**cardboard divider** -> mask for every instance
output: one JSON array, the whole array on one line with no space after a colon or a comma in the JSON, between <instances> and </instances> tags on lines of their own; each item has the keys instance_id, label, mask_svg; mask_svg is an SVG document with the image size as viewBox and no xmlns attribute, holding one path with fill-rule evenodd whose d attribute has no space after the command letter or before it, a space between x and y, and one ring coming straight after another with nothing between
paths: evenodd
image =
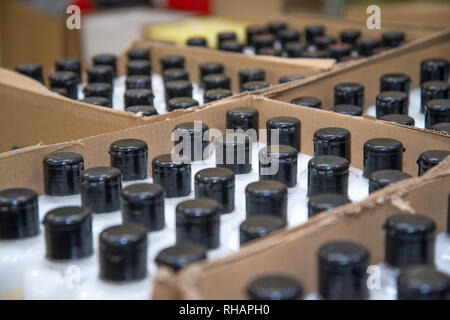
<instances>
[{"instance_id":1,"label":"cardboard divider","mask_svg":"<svg viewBox=\"0 0 450 320\"><path fill-rule=\"evenodd\" d=\"M447 29L395 49L378 55L367 58L338 65L331 71L305 79L280 85L255 92L255 94L261 94L274 99L288 102L297 97L305 95L310 96L315 96L321 99L323 104L324 109L332 109L334 105L334 94L333 89L335 85L341 82L357 82L363 84L365 88L365 108L374 104L376 96L379 92L379 85L380 77L385 74L398 72L407 74L412 78L411 88L419 87L420 71L420 64L423 59L440 57L450 59L450 29Z\"/></svg>"},{"instance_id":2,"label":"cardboard divider","mask_svg":"<svg viewBox=\"0 0 450 320\"><path fill-rule=\"evenodd\" d=\"M264 129L268 118L281 115L297 117L301 122L301 144L302 152L313 155L313 134L317 129L332 126L345 128L351 132L351 149L352 166L362 169L362 148L365 141L377 137L386 137L398 139L404 144L405 149L403 171L417 177L417 167L416 160L421 152L432 149L450 149L450 137L444 134L431 131L392 124L377 120L375 121L361 117L353 117L328 111L301 107L286 103L244 93L235 97L231 97L199 108L193 108L188 112L174 113L164 121L155 120L151 123L118 131L85 138L73 141L32 147L0 154L0 189L23 186L31 188L39 193L43 193L42 159L48 153L60 150L77 152L83 155L85 159L85 167L109 165L109 145L116 140L127 138L137 138L146 141L149 146L149 159L163 153L170 153L173 144L170 139L172 130L177 123L197 120L205 123L211 128L225 131L225 117L227 109L240 106L251 106L259 110L259 128ZM263 134L260 140L265 141Z\"/></svg>"},{"instance_id":3,"label":"cardboard divider","mask_svg":"<svg viewBox=\"0 0 450 320\"><path fill-rule=\"evenodd\" d=\"M450 189L450 157L423 176L403 181L378 191L365 200L337 208L313 217L305 224L290 230L275 232L268 236L249 243L238 252L215 262L200 262L187 267L176 276L167 269L161 270L155 278L154 299L247 299L246 287L250 281L259 276L269 273L280 273L289 275L301 282L306 294L318 291L317 281L318 273L317 252L320 246L330 241L341 240L354 241L366 247L370 252L370 264L379 264L384 258L384 231L383 226L387 218L397 213L420 214L425 215L434 220L437 226L437 233L442 232L446 223L447 201L448 193L442 191Z\"/></svg>"}]
</instances>

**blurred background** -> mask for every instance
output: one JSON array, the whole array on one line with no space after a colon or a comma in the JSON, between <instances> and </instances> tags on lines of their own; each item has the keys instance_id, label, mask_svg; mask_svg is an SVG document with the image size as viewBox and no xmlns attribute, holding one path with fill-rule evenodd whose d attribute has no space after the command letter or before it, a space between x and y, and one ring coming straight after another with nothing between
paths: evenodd
<instances>
[{"instance_id":1,"label":"blurred background","mask_svg":"<svg viewBox=\"0 0 450 320\"><path fill-rule=\"evenodd\" d=\"M211 31L213 38L218 29L226 29L243 30L245 25L251 23L266 22L278 14L316 14L366 20L367 16L366 11L367 5L378 4L382 11L382 21L397 21L444 27L450 27L450 1L410 1L406 0L390 1L322 0L140 0L0 0L0 65L9 69L22 62L38 62L42 64L46 73L52 67L55 60L61 57L77 57L86 61L95 54L106 53L118 54L123 51L135 40L141 38L178 43L184 43L186 38L200 32L204 35ZM81 8L81 30L69 30L66 26L66 20L69 16L66 12L67 7L74 4Z\"/></svg>"}]
</instances>

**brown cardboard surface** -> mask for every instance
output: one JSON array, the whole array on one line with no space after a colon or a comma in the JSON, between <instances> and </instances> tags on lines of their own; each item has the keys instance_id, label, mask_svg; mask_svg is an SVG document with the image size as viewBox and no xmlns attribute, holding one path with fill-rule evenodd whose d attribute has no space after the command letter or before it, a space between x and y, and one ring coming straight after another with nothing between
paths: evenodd
<instances>
[{"instance_id":1,"label":"brown cardboard surface","mask_svg":"<svg viewBox=\"0 0 450 320\"><path fill-rule=\"evenodd\" d=\"M404 145L406 150L404 154L404 171L416 177L417 173L416 159L422 151L433 149L450 149L450 136L427 130L407 127L361 117L353 117L328 111L301 107L245 93L240 95L203 106L192 108L186 112L172 113L162 121L155 118L151 123L114 132L51 145L40 145L19 150L11 151L0 154L0 189L23 186L31 188L39 193L43 193L42 167L42 159L48 153L58 150L74 151L83 155L85 159L85 167L108 165L109 159L108 148L113 141L125 138L137 138L146 141L149 146L149 159L163 153L169 153L172 147L170 137L172 130L177 123L197 120L205 122L209 127L221 130L225 130L225 111L232 107L243 106L253 106L259 110L259 127L263 129L268 118L281 115L297 117L301 121L302 127L301 142L302 152L312 155L313 151L312 137L314 132L321 127L336 126L348 129L352 136L352 165L358 168L362 168L362 147L364 142L374 137L388 137L400 140ZM262 142L266 137L262 136Z\"/></svg>"},{"instance_id":2,"label":"brown cardboard surface","mask_svg":"<svg viewBox=\"0 0 450 320\"><path fill-rule=\"evenodd\" d=\"M420 68L420 62L427 58L441 57L450 59L450 29L446 29L435 34L428 36L395 49L369 58L338 65L331 71L306 79L275 86L255 93L263 93L265 96L284 101L290 101L294 98L302 95L315 96L320 98L325 109L332 109L334 105L334 96L333 89L336 84L342 82L359 82L365 86L365 107L375 104L375 96L379 93L379 79L383 74L395 72L407 73L412 79L411 88L419 86Z\"/></svg>"},{"instance_id":3,"label":"brown cardboard surface","mask_svg":"<svg viewBox=\"0 0 450 320\"><path fill-rule=\"evenodd\" d=\"M357 242L370 250L370 264L380 263L384 257L384 236L383 225L388 217L398 213L421 214L432 218L436 223L438 233L443 231L446 221L447 199L448 193L442 191L450 189L450 158L447 158L443 163L420 178L413 178L375 192L367 199L358 203L349 204L311 218L307 223L291 230L278 232L248 244L237 253L212 263L205 262L195 264L186 268L177 276L170 277L170 271L164 270L155 278L154 299L246 299L245 287L252 279L267 273L281 273L291 275L301 282L307 294L317 291L317 250L324 243L336 240L347 240Z\"/></svg>"}]
</instances>

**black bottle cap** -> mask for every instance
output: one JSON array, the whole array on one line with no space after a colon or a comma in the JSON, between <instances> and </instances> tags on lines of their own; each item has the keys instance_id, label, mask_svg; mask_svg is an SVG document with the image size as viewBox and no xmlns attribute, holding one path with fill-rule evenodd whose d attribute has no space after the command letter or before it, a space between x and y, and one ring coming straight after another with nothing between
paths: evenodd
<instances>
[{"instance_id":1,"label":"black bottle cap","mask_svg":"<svg viewBox=\"0 0 450 320\"><path fill-rule=\"evenodd\" d=\"M448 81L449 75L449 60L442 58L433 58L431 59L426 59L421 62L421 77L420 82L421 84L428 81Z\"/></svg>"},{"instance_id":2,"label":"black bottle cap","mask_svg":"<svg viewBox=\"0 0 450 320\"><path fill-rule=\"evenodd\" d=\"M347 115L358 116L362 116L363 111L362 108L362 107L354 105L348 104L340 104L334 106L334 112Z\"/></svg>"},{"instance_id":3,"label":"black bottle cap","mask_svg":"<svg viewBox=\"0 0 450 320\"><path fill-rule=\"evenodd\" d=\"M292 117L281 116L277 117L270 118L266 121L267 137L267 145L277 144L290 146L294 148L300 153L301 147L301 124L299 119Z\"/></svg>"},{"instance_id":4,"label":"black bottle cap","mask_svg":"<svg viewBox=\"0 0 450 320\"><path fill-rule=\"evenodd\" d=\"M426 102L428 103L425 106L425 128L428 129L434 125L438 123L445 122L450 122L450 99L437 99Z\"/></svg>"},{"instance_id":5,"label":"black bottle cap","mask_svg":"<svg viewBox=\"0 0 450 320\"><path fill-rule=\"evenodd\" d=\"M398 124L406 125L410 126L414 126L415 125L415 121L414 118L404 114L388 114L381 117L380 120L386 121Z\"/></svg>"},{"instance_id":6,"label":"black bottle cap","mask_svg":"<svg viewBox=\"0 0 450 320\"><path fill-rule=\"evenodd\" d=\"M418 175L420 176L433 167L437 165L443 161L446 157L450 155L450 151L448 150L428 150L426 151L421 153L418 158L417 160L418 168Z\"/></svg>"},{"instance_id":7,"label":"black bottle cap","mask_svg":"<svg viewBox=\"0 0 450 320\"><path fill-rule=\"evenodd\" d=\"M170 68L163 71L163 79L165 84L166 84L171 81L180 80L184 80L188 81L189 79L189 74L187 70L180 68Z\"/></svg>"},{"instance_id":8,"label":"black bottle cap","mask_svg":"<svg viewBox=\"0 0 450 320\"><path fill-rule=\"evenodd\" d=\"M310 51L306 50L301 53L301 57L304 58L329 58L330 56L330 52L327 50L320 50Z\"/></svg>"},{"instance_id":9,"label":"black bottle cap","mask_svg":"<svg viewBox=\"0 0 450 320\"><path fill-rule=\"evenodd\" d=\"M186 40L186 44L187 46L191 46L206 47L204 48L208 47L207 40L206 38L202 37L191 37Z\"/></svg>"},{"instance_id":10,"label":"black bottle cap","mask_svg":"<svg viewBox=\"0 0 450 320\"><path fill-rule=\"evenodd\" d=\"M255 215L248 218L240 224L240 244L241 246L246 243L253 240L266 236L271 233L286 227L286 222L279 218L275 216L269 215Z\"/></svg>"},{"instance_id":11,"label":"black bottle cap","mask_svg":"<svg viewBox=\"0 0 450 320\"><path fill-rule=\"evenodd\" d=\"M225 40L227 41L223 41L221 44L220 50L231 52L239 53L243 53L242 52L244 48L243 44L240 43L240 42L233 40Z\"/></svg>"},{"instance_id":12,"label":"black bottle cap","mask_svg":"<svg viewBox=\"0 0 450 320\"><path fill-rule=\"evenodd\" d=\"M76 100L78 96L77 86L78 82L77 74L71 71L57 71L50 74L49 79L49 87L58 87L66 89L68 93L69 97Z\"/></svg>"},{"instance_id":13,"label":"black bottle cap","mask_svg":"<svg viewBox=\"0 0 450 320\"><path fill-rule=\"evenodd\" d=\"M435 269L435 267L426 265L419 265L415 266L411 266L403 269L397 279L397 300L448 300L450 293L450 277L447 275Z\"/></svg>"},{"instance_id":14,"label":"black bottle cap","mask_svg":"<svg viewBox=\"0 0 450 320\"><path fill-rule=\"evenodd\" d=\"M346 196L340 194L326 193L322 193L316 195L309 198L308 205L308 217L311 217L321 212L331 210L335 208L346 204L351 203L350 199Z\"/></svg>"},{"instance_id":15,"label":"black bottle cap","mask_svg":"<svg viewBox=\"0 0 450 320\"><path fill-rule=\"evenodd\" d=\"M264 34L260 34L253 36L252 40L253 42L253 48L254 46L256 52L262 48L270 47L274 47L275 37L273 34L269 33L262 33Z\"/></svg>"},{"instance_id":16,"label":"black bottle cap","mask_svg":"<svg viewBox=\"0 0 450 320\"><path fill-rule=\"evenodd\" d=\"M198 106L199 102L196 100L192 98L188 97L177 97L179 98L174 98L169 100L167 105L167 109L168 111L181 110L190 108L194 106Z\"/></svg>"},{"instance_id":17,"label":"black bottle cap","mask_svg":"<svg viewBox=\"0 0 450 320\"><path fill-rule=\"evenodd\" d=\"M184 69L185 63L185 59L183 56L173 55L169 55L161 58L160 61L163 72L167 69L175 68L179 68Z\"/></svg>"},{"instance_id":18,"label":"black bottle cap","mask_svg":"<svg viewBox=\"0 0 450 320\"><path fill-rule=\"evenodd\" d=\"M247 290L248 297L252 300L300 300L303 295L303 289L300 283L295 279L289 276L272 274L259 277L255 279L248 285Z\"/></svg>"},{"instance_id":19,"label":"black bottle cap","mask_svg":"<svg viewBox=\"0 0 450 320\"><path fill-rule=\"evenodd\" d=\"M263 214L264 215L273 215L279 217L285 222L287 222L287 186L281 182L273 180L263 180L261 181L253 182L247 185L245 190L246 200L246 217L248 218L252 216Z\"/></svg>"},{"instance_id":20,"label":"black bottle cap","mask_svg":"<svg viewBox=\"0 0 450 320\"><path fill-rule=\"evenodd\" d=\"M313 108L322 109L322 104L321 100L315 97L308 96L304 96L302 97L298 97L293 99L290 103L293 104L301 106Z\"/></svg>"},{"instance_id":21,"label":"black bottle cap","mask_svg":"<svg viewBox=\"0 0 450 320\"><path fill-rule=\"evenodd\" d=\"M242 91L243 84L247 82L254 81L264 81L265 79L265 71L261 69L255 68L252 68L248 69L243 69L239 70L239 83L240 91Z\"/></svg>"},{"instance_id":22,"label":"black bottle cap","mask_svg":"<svg viewBox=\"0 0 450 320\"><path fill-rule=\"evenodd\" d=\"M350 163L345 158L332 155L323 155L319 156L316 156L308 162L308 197L323 193L335 193L347 196L348 192L348 185L349 169Z\"/></svg>"},{"instance_id":23,"label":"black bottle cap","mask_svg":"<svg viewBox=\"0 0 450 320\"><path fill-rule=\"evenodd\" d=\"M149 116L158 115L158 113L155 107L146 105L139 105L137 106L127 107L125 110L132 113L136 114L140 113L145 117Z\"/></svg>"},{"instance_id":24,"label":"black bottle cap","mask_svg":"<svg viewBox=\"0 0 450 320\"><path fill-rule=\"evenodd\" d=\"M45 230L46 257L51 260L69 260L80 259L92 255L93 251L92 217L89 209L84 207L69 206L67 207L59 207L48 212L43 219L43 223Z\"/></svg>"},{"instance_id":25,"label":"black bottle cap","mask_svg":"<svg viewBox=\"0 0 450 320\"><path fill-rule=\"evenodd\" d=\"M144 227L137 224L128 223L121 225L113 226L106 229L101 232L99 238L99 260L100 278L104 280L115 281L131 281L144 279L147 275L147 231Z\"/></svg>"},{"instance_id":26,"label":"black bottle cap","mask_svg":"<svg viewBox=\"0 0 450 320\"><path fill-rule=\"evenodd\" d=\"M56 71L71 71L77 74L77 79L78 79L77 83L81 83L81 64L79 59L75 58L60 58L55 61L55 67Z\"/></svg>"},{"instance_id":27,"label":"black bottle cap","mask_svg":"<svg viewBox=\"0 0 450 320\"><path fill-rule=\"evenodd\" d=\"M120 193L122 181L121 180L121 172L117 168L111 167L93 167L83 171L81 175L80 185L81 191L81 202L83 206L89 208L92 213L107 213L117 211L120 209Z\"/></svg>"},{"instance_id":28,"label":"black bottle cap","mask_svg":"<svg viewBox=\"0 0 450 320\"><path fill-rule=\"evenodd\" d=\"M337 43L333 44L330 44L325 52L328 52L330 58L334 58L335 59L339 62L343 61L351 55L352 49L353 49L351 44L346 43Z\"/></svg>"},{"instance_id":29,"label":"black bottle cap","mask_svg":"<svg viewBox=\"0 0 450 320\"><path fill-rule=\"evenodd\" d=\"M158 231L163 229L165 224L164 205L164 188L158 184L142 183L137 183L125 187L121 192L121 204L122 220L124 223L133 222L145 226L148 231Z\"/></svg>"},{"instance_id":30,"label":"black bottle cap","mask_svg":"<svg viewBox=\"0 0 450 320\"><path fill-rule=\"evenodd\" d=\"M421 264L427 264L432 265L434 262L434 246L436 226L433 220L419 214L397 214L388 218L384 226L385 232L385 261L393 267L402 268L410 265Z\"/></svg>"},{"instance_id":31,"label":"black bottle cap","mask_svg":"<svg viewBox=\"0 0 450 320\"><path fill-rule=\"evenodd\" d=\"M401 45L405 40L405 33L401 31L391 31L387 32L382 33L382 45L386 47L397 47Z\"/></svg>"},{"instance_id":32,"label":"black bottle cap","mask_svg":"<svg viewBox=\"0 0 450 320\"><path fill-rule=\"evenodd\" d=\"M323 36L325 32L325 29L323 25L308 25L306 26L305 27L305 32L306 42L309 44L313 44L316 37Z\"/></svg>"},{"instance_id":33,"label":"black bottle cap","mask_svg":"<svg viewBox=\"0 0 450 320\"><path fill-rule=\"evenodd\" d=\"M279 181L287 185L288 189L294 187L297 183L297 160L298 152L296 148L286 145L273 145L275 144L262 148L259 152L259 180L274 180ZM273 171L277 171L274 174Z\"/></svg>"},{"instance_id":34,"label":"black bottle cap","mask_svg":"<svg viewBox=\"0 0 450 320\"><path fill-rule=\"evenodd\" d=\"M347 241L336 241L323 244L318 251L319 277L319 293L322 298L329 300L362 300L368 298L367 275L367 269L369 265L370 254L366 248L358 244Z\"/></svg>"},{"instance_id":35,"label":"black bottle cap","mask_svg":"<svg viewBox=\"0 0 450 320\"><path fill-rule=\"evenodd\" d=\"M58 152L52 153L46 155L43 160L44 176L44 187L46 195L55 196L64 196L78 194L80 193L79 181L81 173L84 169L84 162L83 158L80 154L69 152Z\"/></svg>"},{"instance_id":36,"label":"black bottle cap","mask_svg":"<svg viewBox=\"0 0 450 320\"><path fill-rule=\"evenodd\" d=\"M332 155L342 157L346 159L351 163L351 135L349 131L343 128L333 127L329 127L325 128L318 129L314 134L313 140L314 146L314 156L328 155Z\"/></svg>"},{"instance_id":37,"label":"black bottle cap","mask_svg":"<svg viewBox=\"0 0 450 320\"><path fill-rule=\"evenodd\" d=\"M287 28L287 23L280 21L272 21L267 24L268 29L268 33L269 32L275 35L276 35L282 30L288 29Z\"/></svg>"},{"instance_id":38,"label":"black bottle cap","mask_svg":"<svg viewBox=\"0 0 450 320\"><path fill-rule=\"evenodd\" d=\"M207 90L204 95L204 103L207 103L223 99L233 95L232 91L228 89L210 89L212 90Z\"/></svg>"},{"instance_id":39,"label":"black bottle cap","mask_svg":"<svg viewBox=\"0 0 450 320\"><path fill-rule=\"evenodd\" d=\"M83 91L85 98L90 97L102 97L107 98L110 106L112 103L112 87L110 84L106 83L89 83L84 86Z\"/></svg>"},{"instance_id":40,"label":"black bottle cap","mask_svg":"<svg viewBox=\"0 0 450 320\"><path fill-rule=\"evenodd\" d=\"M159 266L165 266L170 268L176 272L190 264L203 260L207 258L205 246L201 245L197 243L187 242L182 242L170 247L164 249L159 252L155 259L155 263Z\"/></svg>"},{"instance_id":41,"label":"black bottle cap","mask_svg":"<svg viewBox=\"0 0 450 320\"><path fill-rule=\"evenodd\" d=\"M266 33L267 32L265 27L258 25L251 25L246 27L246 32L247 46L253 46L253 37L257 35Z\"/></svg>"},{"instance_id":42,"label":"black bottle cap","mask_svg":"<svg viewBox=\"0 0 450 320\"><path fill-rule=\"evenodd\" d=\"M341 83L337 84L334 88L334 105L345 104L349 104L356 105L360 107L364 107L364 86L359 83L349 82Z\"/></svg>"},{"instance_id":43,"label":"black bottle cap","mask_svg":"<svg viewBox=\"0 0 450 320\"><path fill-rule=\"evenodd\" d=\"M49 90L63 96L68 97L70 98L68 92L65 88L54 87L50 87L52 88L49 88Z\"/></svg>"},{"instance_id":44,"label":"black bottle cap","mask_svg":"<svg viewBox=\"0 0 450 320\"><path fill-rule=\"evenodd\" d=\"M357 29L345 29L347 30L342 30L340 33L340 38L342 43L345 43L349 44L353 46L361 35L361 31Z\"/></svg>"},{"instance_id":45,"label":"black bottle cap","mask_svg":"<svg viewBox=\"0 0 450 320\"><path fill-rule=\"evenodd\" d=\"M126 90L133 89L147 89L151 90L152 86L151 77L142 75L134 75L132 76L128 76L125 81L125 84Z\"/></svg>"},{"instance_id":46,"label":"black bottle cap","mask_svg":"<svg viewBox=\"0 0 450 320\"><path fill-rule=\"evenodd\" d=\"M403 171L403 153L405 149L400 141L388 138L375 138L367 141L363 147L363 176L367 178L369 177L371 173L380 170L390 170L390 169Z\"/></svg>"},{"instance_id":47,"label":"black bottle cap","mask_svg":"<svg viewBox=\"0 0 450 320\"><path fill-rule=\"evenodd\" d=\"M368 57L374 54L374 49L381 46L381 42L379 39L371 38L360 38L357 43L357 48L359 55Z\"/></svg>"},{"instance_id":48,"label":"black bottle cap","mask_svg":"<svg viewBox=\"0 0 450 320\"><path fill-rule=\"evenodd\" d=\"M271 47L265 47L260 49L255 53L258 55L272 56L276 56L281 57L282 53L282 52L280 49Z\"/></svg>"},{"instance_id":49,"label":"black bottle cap","mask_svg":"<svg viewBox=\"0 0 450 320\"><path fill-rule=\"evenodd\" d=\"M222 49L222 44L226 41L236 41L237 39L237 35L235 32L231 31L222 31L217 34L217 47L218 49Z\"/></svg>"},{"instance_id":50,"label":"black bottle cap","mask_svg":"<svg viewBox=\"0 0 450 320\"><path fill-rule=\"evenodd\" d=\"M198 171L195 175L195 198L209 198L217 201L221 206L220 214L231 213L234 209L235 185L235 175L231 170L224 168L209 168Z\"/></svg>"},{"instance_id":51,"label":"black bottle cap","mask_svg":"<svg viewBox=\"0 0 450 320\"><path fill-rule=\"evenodd\" d=\"M306 47L304 43L292 41L285 44L284 49L286 53L289 58L297 58L302 56L302 52L305 51Z\"/></svg>"},{"instance_id":52,"label":"black bottle cap","mask_svg":"<svg viewBox=\"0 0 450 320\"><path fill-rule=\"evenodd\" d=\"M296 30L292 29L288 29L286 30L282 30L277 33L277 37L280 41L282 45L282 46L285 50L286 48L287 43L292 42L300 42L300 32Z\"/></svg>"},{"instance_id":53,"label":"black bottle cap","mask_svg":"<svg viewBox=\"0 0 450 320\"><path fill-rule=\"evenodd\" d=\"M252 167L251 156L252 139L247 135L239 133L227 133L216 138L214 142L216 151L216 166L230 169L232 171L236 174L245 174L250 172Z\"/></svg>"},{"instance_id":54,"label":"black bottle cap","mask_svg":"<svg viewBox=\"0 0 450 320\"><path fill-rule=\"evenodd\" d=\"M189 195L191 192L191 164L189 158L183 156L167 154L156 156L152 161L152 165L153 181L161 185L164 189L166 198L183 197Z\"/></svg>"},{"instance_id":55,"label":"black bottle cap","mask_svg":"<svg viewBox=\"0 0 450 320\"><path fill-rule=\"evenodd\" d=\"M107 98L101 97L91 96L93 97L87 97L80 101L82 101L82 102L98 106L106 107L111 108L110 102Z\"/></svg>"},{"instance_id":56,"label":"black bottle cap","mask_svg":"<svg viewBox=\"0 0 450 320\"><path fill-rule=\"evenodd\" d=\"M136 48L134 49L130 49L127 53L128 58L130 61L133 60L150 60L150 50L148 49L140 48Z\"/></svg>"},{"instance_id":57,"label":"black bottle cap","mask_svg":"<svg viewBox=\"0 0 450 320\"><path fill-rule=\"evenodd\" d=\"M220 216L219 214L221 206L217 201L206 198L196 198L198 199L184 201L178 204L176 208L176 243L189 242L198 243L205 246L208 249L214 249L219 246L220 232Z\"/></svg>"},{"instance_id":58,"label":"black bottle cap","mask_svg":"<svg viewBox=\"0 0 450 320\"><path fill-rule=\"evenodd\" d=\"M369 193L376 191L384 187L389 186L402 180L408 179L412 177L410 174L403 172L399 170L380 170L374 172L370 174L369 179Z\"/></svg>"},{"instance_id":59,"label":"black bottle cap","mask_svg":"<svg viewBox=\"0 0 450 320\"><path fill-rule=\"evenodd\" d=\"M224 74L224 66L222 63L214 62L210 62L208 63L204 63L199 66L200 76L200 83L203 88L204 86L203 79L206 75L215 74Z\"/></svg>"},{"instance_id":60,"label":"black bottle cap","mask_svg":"<svg viewBox=\"0 0 450 320\"><path fill-rule=\"evenodd\" d=\"M92 58L93 64L95 66L103 65L104 66L109 66L112 68L113 72L113 77L115 77L117 73L116 60L117 60L115 55L111 54L100 54L98 55L97 55Z\"/></svg>"},{"instance_id":61,"label":"black bottle cap","mask_svg":"<svg viewBox=\"0 0 450 320\"><path fill-rule=\"evenodd\" d=\"M434 130L444 133L450 134L450 121L448 122L440 122L435 124L431 126L431 129Z\"/></svg>"},{"instance_id":62,"label":"black bottle cap","mask_svg":"<svg viewBox=\"0 0 450 320\"><path fill-rule=\"evenodd\" d=\"M147 60L132 60L127 63L127 76L138 75L151 76L151 65L149 61Z\"/></svg>"},{"instance_id":63,"label":"black bottle cap","mask_svg":"<svg viewBox=\"0 0 450 320\"><path fill-rule=\"evenodd\" d=\"M111 166L119 169L122 174L122 179L125 181L146 179L148 175L148 147L145 141L137 139L123 139L113 142L110 146L109 152L110 156L110 164Z\"/></svg>"},{"instance_id":64,"label":"black bottle cap","mask_svg":"<svg viewBox=\"0 0 450 320\"><path fill-rule=\"evenodd\" d=\"M44 83L42 70L42 66L38 64L28 63L24 63L26 64L20 64L15 67L15 71L21 74L29 77L33 79L42 83Z\"/></svg>"},{"instance_id":65,"label":"black bottle cap","mask_svg":"<svg viewBox=\"0 0 450 320\"><path fill-rule=\"evenodd\" d=\"M399 91L404 92L408 95L410 90L411 79L408 75L401 73L390 73L388 74L384 74L380 79L380 92L387 91Z\"/></svg>"},{"instance_id":66,"label":"black bottle cap","mask_svg":"<svg viewBox=\"0 0 450 320\"><path fill-rule=\"evenodd\" d=\"M429 81L423 83L421 89L421 112L424 112L424 107L429 101L439 99L450 99L450 84L446 81Z\"/></svg>"},{"instance_id":67,"label":"black bottle cap","mask_svg":"<svg viewBox=\"0 0 450 320\"><path fill-rule=\"evenodd\" d=\"M191 82L184 80L174 80L166 83L165 87L166 103L170 100L174 98L181 97L192 97L193 87Z\"/></svg>"},{"instance_id":68,"label":"black bottle cap","mask_svg":"<svg viewBox=\"0 0 450 320\"><path fill-rule=\"evenodd\" d=\"M200 121L194 121L190 122L185 122L177 124L173 130L174 135L174 146L176 146L180 143L182 143L182 150L179 151L179 154L187 156L191 161L200 161L208 158L209 154L209 127L204 123ZM184 139L189 139L190 146L184 143ZM191 153L189 154L184 151L188 151Z\"/></svg>"},{"instance_id":69,"label":"black bottle cap","mask_svg":"<svg viewBox=\"0 0 450 320\"><path fill-rule=\"evenodd\" d=\"M38 197L37 193L30 189L20 188L16 188L12 189L5 189L0 192L0 240L13 239L21 239L31 237L38 235L40 231L39 226L39 220Z\"/></svg>"},{"instance_id":70,"label":"black bottle cap","mask_svg":"<svg viewBox=\"0 0 450 320\"><path fill-rule=\"evenodd\" d=\"M242 92L243 91L255 91L263 89L268 87L271 85L266 81L251 81L243 84Z\"/></svg>"},{"instance_id":71,"label":"black bottle cap","mask_svg":"<svg viewBox=\"0 0 450 320\"><path fill-rule=\"evenodd\" d=\"M256 137L258 135L259 123L259 113L257 109L250 107L236 107L227 110L226 117L226 128L234 130L241 130L245 133L247 130L251 129L255 130Z\"/></svg>"},{"instance_id":72,"label":"black bottle cap","mask_svg":"<svg viewBox=\"0 0 450 320\"><path fill-rule=\"evenodd\" d=\"M108 83L112 85L113 85L114 73L114 71L111 66L107 65L97 65L90 67L87 71L88 79L88 83Z\"/></svg>"},{"instance_id":73,"label":"black bottle cap","mask_svg":"<svg viewBox=\"0 0 450 320\"><path fill-rule=\"evenodd\" d=\"M205 90L218 89L230 89L230 84L231 82L230 77L224 74L208 74L202 78Z\"/></svg>"},{"instance_id":74,"label":"black bottle cap","mask_svg":"<svg viewBox=\"0 0 450 320\"><path fill-rule=\"evenodd\" d=\"M335 37L331 36L320 36L314 38L314 44L318 50L323 50L328 49L329 45L334 44L338 41L337 40Z\"/></svg>"},{"instance_id":75,"label":"black bottle cap","mask_svg":"<svg viewBox=\"0 0 450 320\"><path fill-rule=\"evenodd\" d=\"M124 96L124 103L125 107L128 107L140 105L148 105L153 106L153 100L154 96L152 90L146 89L130 89L125 91Z\"/></svg>"},{"instance_id":76,"label":"black bottle cap","mask_svg":"<svg viewBox=\"0 0 450 320\"><path fill-rule=\"evenodd\" d=\"M299 80L305 79L306 77L307 76L299 75L289 75L287 76L283 76L279 78L279 82L280 84L289 82Z\"/></svg>"}]
</instances>

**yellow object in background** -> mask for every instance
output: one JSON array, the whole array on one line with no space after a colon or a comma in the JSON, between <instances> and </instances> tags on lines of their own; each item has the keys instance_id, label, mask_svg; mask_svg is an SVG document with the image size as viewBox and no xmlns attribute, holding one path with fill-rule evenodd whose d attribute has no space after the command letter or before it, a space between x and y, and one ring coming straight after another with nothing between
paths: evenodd
<instances>
[{"instance_id":1,"label":"yellow object in background","mask_svg":"<svg viewBox=\"0 0 450 320\"><path fill-rule=\"evenodd\" d=\"M208 47L213 48L217 48L217 33L224 31L231 31L237 33L238 41L244 43L246 39L245 32L245 27L249 24L246 23L219 17L209 16L207 17L201 17L189 18L177 23L157 24L146 26L144 32L144 38L148 40L170 42L176 44L184 45L189 38L194 37L202 37L206 38Z\"/></svg>"}]
</instances>

